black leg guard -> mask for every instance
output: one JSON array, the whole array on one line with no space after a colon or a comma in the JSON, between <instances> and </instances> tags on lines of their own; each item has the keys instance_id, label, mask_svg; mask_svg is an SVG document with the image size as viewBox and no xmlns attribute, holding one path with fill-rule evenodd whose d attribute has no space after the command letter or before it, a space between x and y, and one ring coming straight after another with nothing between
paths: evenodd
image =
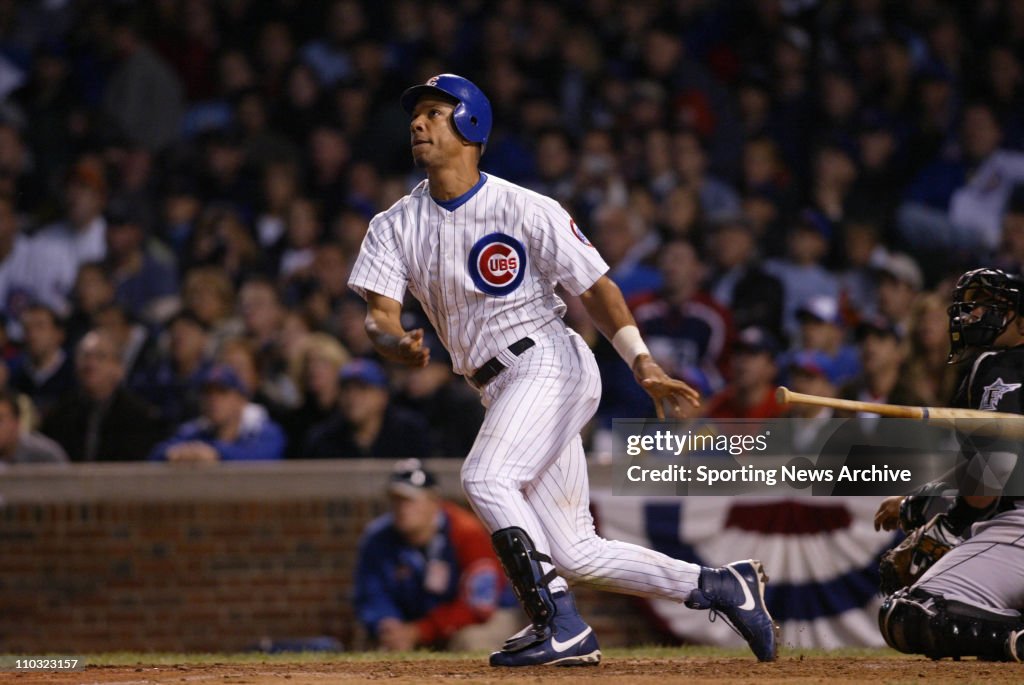
<instances>
[{"instance_id":1,"label":"black leg guard","mask_svg":"<svg viewBox=\"0 0 1024 685\"><path fill-rule=\"evenodd\" d=\"M544 574L539 562L552 563L550 557L536 550L530 537L525 531L517 527L509 527L492 533L493 547L512 585L515 594L533 624L533 630L523 635L515 636L513 644L506 644L505 650L514 651L525 648L550 636L550 622L555 612L555 606L548 585L556 576L554 569Z\"/></svg>"},{"instance_id":2,"label":"black leg guard","mask_svg":"<svg viewBox=\"0 0 1024 685\"><path fill-rule=\"evenodd\" d=\"M974 656L984 660L1003 661L1014 658L1009 649L1010 634L1024 626L1021 616L1010 617L954 600L949 600L919 589L905 588L886 598L879 612L879 625L881 633L889 646L904 653L922 654L933 659L948 657L958 659L964 656Z\"/></svg>"}]
</instances>

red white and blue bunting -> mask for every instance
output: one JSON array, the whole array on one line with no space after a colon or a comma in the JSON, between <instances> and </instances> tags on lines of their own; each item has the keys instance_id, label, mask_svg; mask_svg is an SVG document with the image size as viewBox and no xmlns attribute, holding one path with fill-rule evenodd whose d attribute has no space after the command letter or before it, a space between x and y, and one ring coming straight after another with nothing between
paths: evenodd
<instances>
[{"instance_id":1,"label":"red white and blue bunting","mask_svg":"<svg viewBox=\"0 0 1024 685\"><path fill-rule=\"evenodd\" d=\"M781 625L783 646L824 648L885 646L877 627L877 610L881 600L878 590L878 562L880 555L898 541L898 536L873 531L873 515L881 499L874 497L814 498L738 497L636 497L614 496L608 491L594 491L592 501L601 536L634 543L701 565L716 566L740 559L761 559L770 578L765 599L773 616ZM694 611L669 600L647 600L653 613L675 637L687 642L724 646L739 646L744 643L723 621L709 622L707 612Z\"/></svg>"}]
</instances>

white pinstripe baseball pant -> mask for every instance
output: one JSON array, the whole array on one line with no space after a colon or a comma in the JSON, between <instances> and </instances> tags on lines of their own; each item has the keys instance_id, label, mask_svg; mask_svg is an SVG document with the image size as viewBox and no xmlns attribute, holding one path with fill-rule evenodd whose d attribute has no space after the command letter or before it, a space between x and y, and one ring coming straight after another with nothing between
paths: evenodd
<instances>
[{"instance_id":1,"label":"white pinstripe baseball pant","mask_svg":"<svg viewBox=\"0 0 1024 685\"><path fill-rule=\"evenodd\" d=\"M488 409L480 431L462 469L462 485L473 508L491 532L515 525L527 531L539 551L549 554L561 576L550 583L553 591L565 589L567 580L617 592L685 601L696 584L701 567L631 544L598 538L589 508L589 487L586 461L579 432L596 411L601 391L600 375L592 353L577 333L567 329L567 334L543 336L484 388L483 403Z\"/></svg>"}]
</instances>

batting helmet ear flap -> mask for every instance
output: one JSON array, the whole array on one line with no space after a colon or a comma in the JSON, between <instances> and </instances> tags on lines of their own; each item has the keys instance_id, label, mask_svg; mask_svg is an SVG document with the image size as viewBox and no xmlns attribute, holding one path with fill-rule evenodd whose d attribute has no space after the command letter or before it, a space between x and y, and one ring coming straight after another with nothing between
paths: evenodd
<instances>
[{"instance_id":1,"label":"batting helmet ear flap","mask_svg":"<svg viewBox=\"0 0 1024 685\"><path fill-rule=\"evenodd\" d=\"M488 104L486 113L478 111L467 105L465 101L461 101L456 107L453 114L453 118L456 128L463 137L471 142L485 145L490 132L491 122L491 112Z\"/></svg>"}]
</instances>

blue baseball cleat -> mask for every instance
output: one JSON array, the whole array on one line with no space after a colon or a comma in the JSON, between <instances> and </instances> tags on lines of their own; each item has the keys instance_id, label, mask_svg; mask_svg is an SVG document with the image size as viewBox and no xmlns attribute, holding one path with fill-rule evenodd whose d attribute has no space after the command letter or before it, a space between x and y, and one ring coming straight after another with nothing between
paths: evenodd
<instances>
[{"instance_id":1,"label":"blue baseball cleat","mask_svg":"<svg viewBox=\"0 0 1024 685\"><path fill-rule=\"evenodd\" d=\"M685 603L689 608L711 610L711 620L721 613L745 640L760 661L774 661L777 656L777 643L779 629L768 612L764 600L764 589L768 579L760 562L752 560L734 562L720 568L702 568L697 586Z\"/></svg>"},{"instance_id":2,"label":"blue baseball cleat","mask_svg":"<svg viewBox=\"0 0 1024 685\"><path fill-rule=\"evenodd\" d=\"M532 625L508 639L503 649L490 655L490 666L510 667L544 665L561 666L583 666L600 664L601 654L597 640L592 628L585 623L576 609L572 595L566 592L552 593L555 609L554 615L547 626L539 627Z\"/></svg>"}]
</instances>

